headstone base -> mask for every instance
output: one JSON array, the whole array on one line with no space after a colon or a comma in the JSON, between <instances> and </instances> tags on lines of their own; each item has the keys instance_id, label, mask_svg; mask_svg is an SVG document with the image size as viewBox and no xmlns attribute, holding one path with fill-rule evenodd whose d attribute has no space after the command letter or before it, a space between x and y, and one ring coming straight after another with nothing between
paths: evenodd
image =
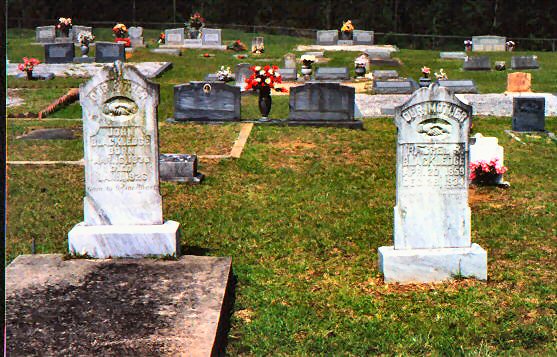
<instances>
[{"instance_id":1,"label":"headstone base","mask_svg":"<svg viewBox=\"0 0 557 357\"><path fill-rule=\"evenodd\" d=\"M379 269L383 273L385 282L412 283L422 283L443 281L452 279L456 276L469 277L474 277L480 280L487 280L487 251L477 244L473 243L470 248L447 248L395 250L393 246L386 246L380 247L378 251L379 259Z\"/></svg>"},{"instance_id":2,"label":"headstone base","mask_svg":"<svg viewBox=\"0 0 557 357\"><path fill-rule=\"evenodd\" d=\"M93 63L95 58L93 57L76 57L73 59L73 63Z\"/></svg>"},{"instance_id":3,"label":"headstone base","mask_svg":"<svg viewBox=\"0 0 557 357\"><path fill-rule=\"evenodd\" d=\"M97 258L133 257L158 256L171 255L180 256L180 246L179 223L174 221L167 221L161 225L99 225L87 226L82 222L76 225L68 234L69 253L80 254L87 254L92 257Z\"/></svg>"}]
</instances>

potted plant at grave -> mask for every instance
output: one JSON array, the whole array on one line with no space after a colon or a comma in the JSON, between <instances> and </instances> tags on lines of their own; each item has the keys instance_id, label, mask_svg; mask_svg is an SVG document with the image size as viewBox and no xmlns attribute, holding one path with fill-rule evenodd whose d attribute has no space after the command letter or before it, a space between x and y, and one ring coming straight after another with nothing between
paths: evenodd
<instances>
[{"instance_id":1,"label":"potted plant at grave","mask_svg":"<svg viewBox=\"0 0 557 357\"><path fill-rule=\"evenodd\" d=\"M160 33L159 38L157 42L159 43L157 44L164 44L165 42L165 33Z\"/></svg>"},{"instance_id":2,"label":"potted plant at grave","mask_svg":"<svg viewBox=\"0 0 557 357\"><path fill-rule=\"evenodd\" d=\"M27 78L29 80L34 80L33 73L34 67L39 64L40 64L40 61L35 58L22 57L23 62L24 63L22 63L18 65L18 69L23 72L26 72Z\"/></svg>"},{"instance_id":3,"label":"potted plant at grave","mask_svg":"<svg viewBox=\"0 0 557 357\"><path fill-rule=\"evenodd\" d=\"M188 23L185 25L190 28L189 29L190 39L196 39L200 37L200 29L204 26L205 20L201 15L199 12L195 12L194 14L190 16Z\"/></svg>"},{"instance_id":4,"label":"potted plant at grave","mask_svg":"<svg viewBox=\"0 0 557 357\"><path fill-rule=\"evenodd\" d=\"M253 66L249 68L252 72L250 77L245 80L247 84L245 88L247 90L252 89L258 91L259 97L258 104L262 117L259 121L268 121L268 116L271 109L272 102L271 97L271 89L280 92L287 92L286 88L276 88L275 85L283 82L277 66L267 65L263 67L259 66Z\"/></svg>"},{"instance_id":5,"label":"potted plant at grave","mask_svg":"<svg viewBox=\"0 0 557 357\"><path fill-rule=\"evenodd\" d=\"M497 185L500 181L500 175L504 174L508 168L502 165L499 158L495 157L489 161L485 160L476 161L470 163L470 179L474 184L483 185Z\"/></svg>"},{"instance_id":6,"label":"potted plant at grave","mask_svg":"<svg viewBox=\"0 0 557 357\"><path fill-rule=\"evenodd\" d=\"M343 22L343 24L341 28L341 32L340 36L341 40L352 40L354 27L350 19L345 22Z\"/></svg>"},{"instance_id":7,"label":"potted plant at grave","mask_svg":"<svg viewBox=\"0 0 557 357\"><path fill-rule=\"evenodd\" d=\"M131 47L131 40L129 39L127 27L123 24L119 23L114 26L112 30L115 37L115 42L118 43L124 43L126 48L127 47Z\"/></svg>"},{"instance_id":8,"label":"potted plant at grave","mask_svg":"<svg viewBox=\"0 0 557 357\"><path fill-rule=\"evenodd\" d=\"M71 18L65 18L61 17L60 19L59 17L59 22L56 26L57 31L58 30L60 37L69 37L69 33L71 28L72 28L72 22Z\"/></svg>"},{"instance_id":9,"label":"potted plant at grave","mask_svg":"<svg viewBox=\"0 0 557 357\"><path fill-rule=\"evenodd\" d=\"M304 77L304 79L309 80L312 73L312 64L316 62L316 59L314 55L302 55L301 57L302 65L301 72Z\"/></svg>"},{"instance_id":10,"label":"potted plant at grave","mask_svg":"<svg viewBox=\"0 0 557 357\"><path fill-rule=\"evenodd\" d=\"M90 42L91 42L96 38L91 33L85 32L81 32L78 37L78 40L80 44L80 48L82 56L83 57L87 57L87 56L89 52L89 48Z\"/></svg>"},{"instance_id":11,"label":"potted plant at grave","mask_svg":"<svg viewBox=\"0 0 557 357\"><path fill-rule=\"evenodd\" d=\"M437 81L442 80L447 80L448 78L447 74L445 73L443 68L441 68L439 72L440 73L435 72L434 75L435 76Z\"/></svg>"},{"instance_id":12,"label":"potted plant at grave","mask_svg":"<svg viewBox=\"0 0 557 357\"><path fill-rule=\"evenodd\" d=\"M429 77L431 69L428 67L425 66L421 68L422 76L419 80L419 83L420 87L425 87L429 86L430 83L431 85L431 80Z\"/></svg>"},{"instance_id":13,"label":"potted plant at grave","mask_svg":"<svg viewBox=\"0 0 557 357\"><path fill-rule=\"evenodd\" d=\"M506 50L510 52L512 52L514 49L516 45L514 41L510 41L510 40L506 42Z\"/></svg>"},{"instance_id":14,"label":"potted plant at grave","mask_svg":"<svg viewBox=\"0 0 557 357\"><path fill-rule=\"evenodd\" d=\"M465 51L468 52L472 50L472 41L470 40L466 40L464 41Z\"/></svg>"},{"instance_id":15,"label":"potted plant at grave","mask_svg":"<svg viewBox=\"0 0 557 357\"><path fill-rule=\"evenodd\" d=\"M245 51L247 50L247 46L239 40L236 40L231 44L227 46L227 49L230 50L237 51L235 52Z\"/></svg>"},{"instance_id":16,"label":"potted plant at grave","mask_svg":"<svg viewBox=\"0 0 557 357\"><path fill-rule=\"evenodd\" d=\"M366 72L366 67L367 63L366 59L361 56L359 56L359 57L355 59L355 71L356 77L360 78L365 76Z\"/></svg>"},{"instance_id":17,"label":"potted plant at grave","mask_svg":"<svg viewBox=\"0 0 557 357\"><path fill-rule=\"evenodd\" d=\"M221 66L219 71L216 74L219 81L229 82L234 80L233 77L231 70L231 69L229 66L225 67L226 66Z\"/></svg>"}]
</instances>

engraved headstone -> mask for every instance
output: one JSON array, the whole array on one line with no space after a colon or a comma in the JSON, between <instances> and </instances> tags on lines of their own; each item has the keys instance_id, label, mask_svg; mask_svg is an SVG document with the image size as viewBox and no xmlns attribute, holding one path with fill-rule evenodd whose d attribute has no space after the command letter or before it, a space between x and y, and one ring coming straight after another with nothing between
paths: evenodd
<instances>
[{"instance_id":1,"label":"engraved headstone","mask_svg":"<svg viewBox=\"0 0 557 357\"><path fill-rule=\"evenodd\" d=\"M218 46L222 45L222 39L221 41L222 36L221 34L222 30L220 29L204 28L202 31L202 45L205 46Z\"/></svg>"},{"instance_id":2,"label":"engraved headstone","mask_svg":"<svg viewBox=\"0 0 557 357\"><path fill-rule=\"evenodd\" d=\"M193 81L188 84L178 85L174 87L174 120L179 121L235 121L240 119L240 113L241 97L240 88L228 85L222 82L211 82Z\"/></svg>"},{"instance_id":3,"label":"engraved headstone","mask_svg":"<svg viewBox=\"0 0 557 357\"><path fill-rule=\"evenodd\" d=\"M467 56L465 52L440 52L440 58L443 59L453 59L464 60L466 57Z\"/></svg>"},{"instance_id":4,"label":"engraved headstone","mask_svg":"<svg viewBox=\"0 0 557 357\"><path fill-rule=\"evenodd\" d=\"M129 27L128 32L132 48L133 47L144 47L143 29L142 27L138 27L132 26L133 27Z\"/></svg>"},{"instance_id":5,"label":"engraved headstone","mask_svg":"<svg viewBox=\"0 0 557 357\"><path fill-rule=\"evenodd\" d=\"M102 63L110 63L116 61L116 60L125 61L125 46L123 43L101 42L96 42L95 62Z\"/></svg>"},{"instance_id":6,"label":"engraved headstone","mask_svg":"<svg viewBox=\"0 0 557 357\"><path fill-rule=\"evenodd\" d=\"M353 33L353 43L356 45L373 45L374 41L374 32L372 31L354 30Z\"/></svg>"},{"instance_id":7,"label":"engraved headstone","mask_svg":"<svg viewBox=\"0 0 557 357\"><path fill-rule=\"evenodd\" d=\"M315 72L315 80L336 80L340 81L345 80L350 80L349 71L347 67L319 67Z\"/></svg>"},{"instance_id":8,"label":"engraved headstone","mask_svg":"<svg viewBox=\"0 0 557 357\"><path fill-rule=\"evenodd\" d=\"M507 79L507 87L506 92L531 92L531 74L523 72L514 72L508 74Z\"/></svg>"},{"instance_id":9,"label":"engraved headstone","mask_svg":"<svg viewBox=\"0 0 557 357\"><path fill-rule=\"evenodd\" d=\"M164 181L179 182L185 182L195 184L201 182L204 177L205 176L197 171L197 164L198 160L196 155L180 154L160 154L159 166L160 180Z\"/></svg>"},{"instance_id":10,"label":"engraved headstone","mask_svg":"<svg viewBox=\"0 0 557 357\"><path fill-rule=\"evenodd\" d=\"M184 42L185 36L184 32L184 28L177 28L175 29L169 29L165 30L165 45L182 45Z\"/></svg>"},{"instance_id":11,"label":"engraved headstone","mask_svg":"<svg viewBox=\"0 0 557 357\"><path fill-rule=\"evenodd\" d=\"M82 107L85 173L84 222L78 224L68 233L69 249L71 253L86 254L96 258L121 257L137 257L151 255L179 255L179 223L171 221L163 222L162 211L162 200L159 190L159 165L157 108L159 101L159 85L148 81L136 68L119 61L114 65L102 68L91 80L80 86L80 102Z\"/></svg>"},{"instance_id":12,"label":"engraved headstone","mask_svg":"<svg viewBox=\"0 0 557 357\"><path fill-rule=\"evenodd\" d=\"M252 72L250 69L251 65L248 63L240 63L235 66L235 85L241 88L241 91L244 91L246 86L245 80L251 76Z\"/></svg>"},{"instance_id":13,"label":"engraved headstone","mask_svg":"<svg viewBox=\"0 0 557 357\"><path fill-rule=\"evenodd\" d=\"M439 85L446 87L456 94L474 93L478 93L477 89L473 80L438 80Z\"/></svg>"},{"instance_id":14,"label":"engraved headstone","mask_svg":"<svg viewBox=\"0 0 557 357\"><path fill-rule=\"evenodd\" d=\"M42 26L36 27L36 42L39 43L51 43L55 41L56 33L55 26L53 25L51 26Z\"/></svg>"},{"instance_id":15,"label":"engraved headstone","mask_svg":"<svg viewBox=\"0 0 557 357\"><path fill-rule=\"evenodd\" d=\"M545 97L514 97L513 102L512 129L514 131L545 131Z\"/></svg>"},{"instance_id":16,"label":"engraved headstone","mask_svg":"<svg viewBox=\"0 0 557 357\"><path fill-rule=\"evenodd\" d=\"M472 107L462 102L446 88L434 84L416 91L407 102L395 109L395 123L398 130L396 176L396 205L394 209L394 246L379 247L379 265L386 282L399 282L404 283L440 281L450 279L456 275L487 280L487 252L478 245L471 243L470 210L468 203L468 139Z\"/></svg>"},{"instance_id":17,"label":"engraved headstone","mask_svg":"<svg viewBox=\"0 0 557 357\"><path fill-rule=\"evenodd\" d=\"M54 63L72 63L75 53L75 48L73 43L69 42L70 43L53 43L45 44L44 48L45 52L45 63L49 64Z\"/></svg>"},{"instance_id":18,"label":"engraved headstone","mask_svg":"<svg viewBox=\"0 0 557 357\"><path fill-rule=\"evenodd\" d=\"M296 60L296 55L292 53L287 53L289 54L284 55L284 68L292 68L296 69L297 65Z\"/></svg>"},{"instance_id":19,"label":"engraved headstone","mask_svg":"<svg viewBox=\"0 0 557 357\"><path fill-rule=\"evenodd\" d=\"M338 40L338 31L336 30L324 30L322 31L317 31L316 36L316 44L319 45L336 45Z\"/></svg>"},{"instance_id":20,"label":"engraved headstone","mask_svg":"<svg viewBox=\"0 0 557 357\"><path fill-rule=\"evenodd\" d=\"M280 75L281 74L283 82L284 81L295 81L297 80L297 76L298 74L296 68L283 68L279 70Z\"/></svg>"},{"instance_id":21,"label":"engraved headstone","mask_svg":"<svg viewBox=\"0 0 557 357\"><path fill-rule=\"evenodd\" d=\"M486 56L480 56L476 57L466 57L463 63L463 70L487 70L487 71L491 70L491 67L490 58Z\"/></svg>"},{"instance_id":22,"label":"engraved headstone","mask_svg":"<svg viewBox=\"0 0 557 357\"><path fill-rule=\"evenodd\" d=\"M506 51L506 37L496 36L472 36L472 51Z\"/></svg>"},{"instance_id":23,"label":"engraved headstone","mask_svg":"<svg viewBox=\"0 0 557 357\"><path fill-rule=\"evenodd\" d=\"M301 86L293 87L290 90L289 105L290 110L289 115L289 120L306 121L350 121L354 120L355 97L355 91L354 87L344 86L338 83L324 82L309 82Z\"/></svg>"},{"instance_id":24,"label":"engraved headstone","mask_svg":"<svg viewBox=\"0 0 557 357\"><path fill-rule=\"evenodd\" d=\"M395 70L374 70L372 73L374 81L375 80L382 80L395 79L399 78L399 73Z\"/></svg>"},{"instance_id":25,"label":"engraved headstone","mask_svg":"<svg viewBox=\"0 0 557 357\"><path fill-rule=\"evenodd\" d=\"M377 59L390 59L391 57L391 51L387 49L377 48L373 49L371 49L365 50L365 54L366 52L370 58Z\"/></svg>"},{"instance_id":26,"label":"engraved headstone","mask_svg":"<svg viewBox=\"0 0 557 357\"><path fill-rule=\"evenodd\" d=\"M530 69L539 69L539 64L537 60L537 56L513 56L511 59L511 67L513 70Z\"/></svg>"},{"instance_id":27,"label":"engraved headstone","mask_svg":"<svg viewBox=\"0 0 557 357\"><path fill-rule=\"evenodd\" d=\"M407 80L374 80L372 89L374 94L410 94L414 92L419 86L415 81L409 79Z\"/></svg>"}]
</instances>

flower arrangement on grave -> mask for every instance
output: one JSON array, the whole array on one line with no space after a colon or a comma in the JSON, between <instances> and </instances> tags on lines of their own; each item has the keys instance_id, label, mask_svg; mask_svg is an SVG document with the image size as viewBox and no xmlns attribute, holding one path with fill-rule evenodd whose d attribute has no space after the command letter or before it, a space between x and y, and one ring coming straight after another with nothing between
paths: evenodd
<instances>
[{"instance_id":1,"label":"flower arrangement on grave","mask_svg":"<svg viewBox=\"0 0 557 357\"><path fill-rule=\"evenodd\" d=\"M262 43L257 43L252 45L252 53L255 54L260 54L264 53L264 44Z\"/></svg>"},{"instance_id":2,"label":"flower arrangement on grave","mask_svg":"<svg viewBox=\"0 0 557 357\"><path fill-rule=\"evenodd\" d=\"M431 85L431 80L429 77L431 70L429 67L425 66L421 67L422 77L420 77L419 82L420 87L425 87L429 86L430 83Z\"/></svg>"},{"instance_id":3,"label":"flower arrangement on grave","mask_svg":"<svg viewBox=\"0 0 557 357\"><path fill-rule=\"evenodd\" d=\"M508 51L512 52L514 49L516 45L514 41L510 41L510 40L506 42L506 47L507 51Z\"/></svg>"},{"instance_id":4,"label":"flower arrangement on grave","mask_svg":"<svg viewBox=\"0 0 557 357\"><path fill-rule=\"evenodd\" d=\"M470 180L475 183L480 184L489 184L495 183L498 176L504 174L509 169L502 165L499 158L495 157L489 161L485 160L481 160L470 163Z\"/></svg>"},{"instance_id":5,"label":"flower arrangement on grave","mask_svg":"<svg viewBox=\"0 0 557 357\"><path fill-rule=\"evenodd\" d=\"M229 66L225 67L226 66L221 66L219 71L216 73L217 77L218 80L221 81L228 82L233 80L233 76L231 70L231 69Z\"/></svg>"},{"instance_id":6,"label":"flower arrangement on grave","mask_svg":"<svg viewBox=\"0 0 557 357\"><path fill-rule=\"evenodd\" d=\"M471 51L472 47L472 41L470 40L465 40L464 42L465 50L467 51Z\"/></svg>"},{"instance_id":7,"label":"flower arrangement on grave","mask_svg":"<svg viewBox=\"0 0 557 357\"><path fill-rule=\"evenodd\" d=\"M355 28L354 27L350 19L345 22L343 22L343 24L341 28L341 39L344 40L351 40L352 38L353 32Z\"/></svg>"},{"instance_id":8,"label":"flower arrangement on grave","mask_svg":"<svg viewBox=\"0 0 557 357\"><path fill-rule=\"evenodd\" d=\"M431 69L428 67L425 66L421 68L421 71L424 78L429 78L429 76Z\"/></svg>"},{"instance_id":9,"label":"flower arrangement on grave","mask_svg":"<svg viewBox=\"0 0 557 357\"><path fill-rule=\"evenodd\" d=\"M189 21L187 24L188 27L198 30L204 26L205 20L201 15L199 12L195 12L194 14L190 16Z\"/></svg>"},{"instance_id":10,"label":"flower arrangement on grave","mask_svg":"<svg viewBox=\"0 0 557 357\"><path fill-rule=\"evenodd\" d=\"M78 40L81 46L80 45L81 54L82 52L82 57L87 57L88 51L89 53L89 48L90 42L92 42L95 38L95 36L88 32L81 32L78 37Z\"/></svg>"},{"instance_id":11,"label":"flower arrangement on grave","mask_svg":"<svg viewBox=\"0 0 557 357\"><path fill-rule=\"evenodd\" d=\"M447 80L448 78L447 74L445 73L443 68L441 68L439 72L440 73L435 72L434 75L435 76L437 80Z\"/></svg>"},{"instance_id":12,"label":"flower arrangement on grave","mask_svg":"<svg viewBox=\"0 0 557 357\"><path fill-rule=\"evenodd\" d=\"M247 46L238 39L229 45L227 47L228 50L232 50L238 52L247 50Z\"/></svg>"},{"instance_id":13,"label":"flower arrangement on grave","mask_svg":"<svg viewBox=\"0 0 557 357\"><path fill-rule=\"evenodd\" d=\"M366 56L358 56L355 60L354 62L355 66L355 72L357 76L358 77L362 77L365 75L366 71L366 67L368 63L368 60L364 57Z\"/></svg>"},{"instance_id":14,"label":"flower arrangement on grave","mask_svg":"<svg viewBox=\"0 0 557 357\"><path fill-rule=\"evenodd\" d=\"M164 44L165 42L165 33L160 33L159 38L157 42L159 43L157 44Z\"/></svg>"},{"instance_id":15,"label":"flower arrangement on grave","mask_svg":"<svg viewBox=\"0 0 557 357\"><path fill-rule=\"evenodd\" d=\"M32 74L35 66L41 63L38 59L34 58L22 57L23 63L18 64L18 70L24 72L26 72L28 81L33 79L33 75Z\"/></svg>"},{"instance_id":16,"label":"flower arrangement on grave","mask_svg":"<svg viewBox=\"0 0 557 357\"><path fill-rule=\"evenodd\" d=\"M118 43L124 43L126 48L127 47L131 47L131 40L129 39L127 27L123 24L122 23L118 23L118 24L114 26L112 30L115 37L115 42Z\"/></svg>"},{"instance_id":17,"label":"flower arrangement on grave","mask_svg":"<svg viewBox=\"0 0 557 357\"><path fill-rule=\"evenodd\" d=\"M72 22L71 18L65 18L61 17L60 19L59 17L59 22L56 26L56 28L63 37L67 37L69 36L69 32L72 27Z\"/></svg>"},{"instance_id":18,"label":"flower arrangement on grave","mask_svg":"<svg viewBox=\"0 0 557 357\"><path fill-rule=\"evenodd\" d=\"M272 102L270 93L272 89L279 92L289 92L284 88L277 88L276 85L282 83L282 78L278 70L278 67L274 65L267 65L265 66L255 66L249 67L252 72L250 77L245 80L246 84L245 90L257 90L259 95L259 100L258 102L260 111L262 115L261 121L267 121L268 116L271 109Z\"/></svg>"}]
</instances>

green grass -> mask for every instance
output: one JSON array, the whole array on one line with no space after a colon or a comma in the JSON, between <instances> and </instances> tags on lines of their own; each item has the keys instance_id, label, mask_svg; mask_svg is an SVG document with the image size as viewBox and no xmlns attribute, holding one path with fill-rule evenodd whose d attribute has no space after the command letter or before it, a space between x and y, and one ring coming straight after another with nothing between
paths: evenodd
<instances>
[{"instance_id":1,"label":"green grass","mask_svg":"<svg viewBox=\"0 0 557 357\"><path fill-rule=\"evenodd\" d=\"M402 286L383 283L377 267L377 247L392 244L395 191L395 157L396 129L390 118L365 119L365 131L324 128L255 126L240 160L201 160L199 170L208 176L201 186L161 183L165 218L182 223L182 245L187 254L202 248L211 256L232 256L237 283L228 350L229 355L470 355L557 355L557 317L555 266L557 246L556 203L557 145L544 135L523 135L525 146L503 133L510 127L510 118L474 117L474 132L497 137L505 149L505 164L510 168L505 177L512 185L509 189L483 188L471 189L472 240L488 250L488 282L460 279L450 283ZM66 253L68 231L82 219L83 168L74 166L8 166L8 218L6 252L8 263L20 254L29 254L34 237L38 253ZM160 151L211 154L227 153L239 131L238 125L172 125L162 122L172 114L172 85L199 78L224 63L236 63L230 54L219 54L217 59L201 59L198 52L189 51L181 58L172 58L175 68L155 80L161 84L159 115ZM38 121L8 120L8 159L76 159L82 157L81 141L15 141L16 136L35 127L81 127L79 121ZM401 51L400 58L418 71L423 64L438 70L433 62L426 63L427 51ZM288 110L287 97L273 97L272 117L285 117ZM243 97L243 118L258 117L255 96ZM78 104L66 108L66 117L81 117ZM557 132L557 117L546 118L546 129ZM61 82L38 83L39 91ZM281 48L267 55L281 58ZM484 86L500 86L499 82L484 81ZM153 61L155 57L146 52L140 55ZM551 67L542 63L540 75ZM341 64L342 59L332 55L334 63ZM451 67L443 62L443 67L451 75ZM18 87L10 78L9 87Z\"/></svg>"}]
</instances>

